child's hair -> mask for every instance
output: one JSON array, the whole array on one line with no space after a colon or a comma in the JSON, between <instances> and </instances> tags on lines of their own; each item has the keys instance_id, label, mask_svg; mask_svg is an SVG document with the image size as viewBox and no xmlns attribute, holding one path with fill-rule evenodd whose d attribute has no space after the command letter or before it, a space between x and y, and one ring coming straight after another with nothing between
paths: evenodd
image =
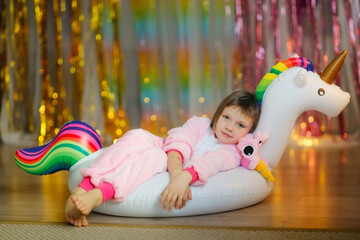
<instances>
[{"instance_id":1,"label":"child's hair","mask_svg":"<svg viewBox=\"0 0 360 240\"><path fill-rule=\"evenodd\" d=\"M239 90L234 92L229 95L221 102L216 111L212 119L211 123L211 127L215 126L224 109L229 106L235 106L239 107L243 114L253 119L253 124L249 132L253 132L257 126L259 120L260 114L260 107L256 101L255 96L255 95L247 91L241 90Z\"/></svg>"}]
</instances>

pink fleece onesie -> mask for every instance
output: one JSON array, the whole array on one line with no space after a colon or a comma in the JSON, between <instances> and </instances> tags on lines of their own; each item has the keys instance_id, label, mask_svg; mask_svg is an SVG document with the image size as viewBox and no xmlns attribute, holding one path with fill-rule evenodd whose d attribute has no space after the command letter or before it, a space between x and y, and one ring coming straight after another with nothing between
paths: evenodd
<instances>
[{"instance_id":1,"label":"pink fleece onesie","mask_svg":"<svg viewBox=\"0 0 360 240\"><path fill-rule=\"evenodd\" d=\"M92 163L90 167L80 170L84 180L80 186L88 191L97 186L103 193L104 200L108 199L113 197L115 201L120 202L134 190L138 186L156 174L167 170L167 157L166 152L173 150L177 151L182 155L184 168L189 168L194 170L198 176L198 180L193 184L198 185L205 184L209 178L218 172L234 168L240 164L240 155L235 145L228 145L219 143L215 137L210 125L210 119L199 117L191 117L183 126L171 129L165 141L161 138L141 129L132 130L128 132L114 144L109 147ZM109 192L109 184L113 186L114 194Z\"/></svg>"}]
</instances>

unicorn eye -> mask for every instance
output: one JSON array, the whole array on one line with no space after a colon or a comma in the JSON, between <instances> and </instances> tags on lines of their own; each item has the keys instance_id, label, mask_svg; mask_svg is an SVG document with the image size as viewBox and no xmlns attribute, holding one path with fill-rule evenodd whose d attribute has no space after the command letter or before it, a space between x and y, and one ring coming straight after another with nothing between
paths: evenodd
<instances>
[{"instance_id":1,"label":"unicorn eye","mask_svg":"<svg viewBox=\"0 0 360 240\"><path fill-rule=\"evenodd\" d=\"M318 94L321 96L323 96L325 94L325 90L323 88L319 88L318 90Z\"/></svg>"},{"instance_id":2,"label":"unicorn eye","mask_svg":"<svg viewBox=\"0 0 360 240\"><path fill-rule=\"evenodd\" d=\"M244 147L243 152L245 155L250 156L254 153L254 148L251 146L248 145Z\"/></svg>"}]
</instances>

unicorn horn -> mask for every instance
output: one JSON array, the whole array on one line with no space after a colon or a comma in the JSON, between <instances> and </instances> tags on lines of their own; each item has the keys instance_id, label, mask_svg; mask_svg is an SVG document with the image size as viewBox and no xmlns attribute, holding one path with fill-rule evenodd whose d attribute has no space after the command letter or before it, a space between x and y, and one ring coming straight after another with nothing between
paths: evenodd
<instances>
[{"instance_id":1,"label":"unicorn horn","mask_svg":"<svg viewBox=\"0 0 360 240\"><path fill-rule=\"evenodd\" d=\"M324 71L319 74L322 80L328 84L330 85L334 82L336 77L342 66L344 61L347 54L347 51L345 50L340 54L328 64Z\"/></svg>"}]
</instances>

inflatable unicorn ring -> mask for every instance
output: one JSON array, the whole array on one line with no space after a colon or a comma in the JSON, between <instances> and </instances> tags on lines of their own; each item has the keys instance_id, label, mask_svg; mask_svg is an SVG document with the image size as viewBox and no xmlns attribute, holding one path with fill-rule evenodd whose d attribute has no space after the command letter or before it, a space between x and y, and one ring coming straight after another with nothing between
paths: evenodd
<instances>
[{"instance_id":1,"label":"inflatable unicorn ring","mask_svg":"<svg viewBox=\"0 0 360 240\"><path fill-rule=\"evenodd\" d=\"M270 137L260 150L260 156L265 159L272 169L276 167L284 151L297 118L306 110L316 110L330 116L337 116L346 106L350 100L350 94L343 91L333 83L346 57L346 50L330 63L322 73L318 74L314 72L313 65L308 59L296 56L278 63L263 77L256 90L255 94L258 102L262 108L259 123L255 132L269 133ZM121 203L108 201L93 210L96 212L119 216L142 217L168 217L198 215L228 211L253 205L265 199L271 192L274 184L255 171L240 166L232 170L221 172L210 178L207 184L203 186L192 186L192 198L183 209L175 209L170 212L163 209L159 203L161 194L170 179L168 172L159 173L137 188ZM42 175L61 170L69 170L70 174L68 183L70 191L76 187L82 179L80 169L87 167L104 151L101 144L100 138L94 130L86 124L78 121L74 121L64 125L55 138L47 144L36 148L18 150L15 155L16 164L28 173Z\"/></svg>"}]
</instances>

